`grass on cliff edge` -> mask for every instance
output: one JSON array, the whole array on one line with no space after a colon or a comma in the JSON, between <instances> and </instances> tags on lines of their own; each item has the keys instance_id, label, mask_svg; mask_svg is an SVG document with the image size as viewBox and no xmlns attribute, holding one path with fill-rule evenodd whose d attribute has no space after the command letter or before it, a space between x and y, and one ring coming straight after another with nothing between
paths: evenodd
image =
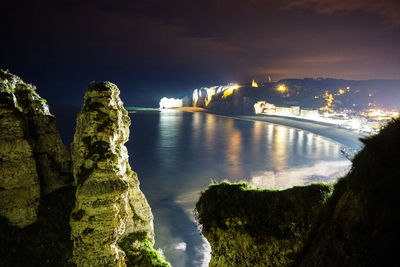
<instances>
[{"instance_id":1,"label":"grass on cliff edge","mask_svg":"<svg viewBox=\"0 0 400 267\"><path fill-rule=\"evenodd\" d=\"M146 238L146 232L137 232L129 235L119 242L119 245L126 254L126 262L127 266L157 267L170 267L170 264L166 261L164 257L152 247L150 242Z\"/></svg>"},{"instance_id":2,"label":"grass on cliff edge","mask_svg":"<svg viewBox=\"0 0 400 267\"><path fill-rule=\"evenodd\" d=\"M262 242L264 238L273 237L280 239L290 239L295 237L300 232L308 231L315 214L318 209L325 201L331 191L331 186L323 184L311 184L307 186L300 186L281 191L256 189L249 187L246 182L234 183L223 182L215 185L210 185L201 195L199 200L196 204L197 221L202 225L202 230L205 234L213 228L227 229L230 220L234 219L234 225L229 225L229 227L234 227L238 230L246 233L255 238L255 240Z\"/></svg>"}]
</instances>

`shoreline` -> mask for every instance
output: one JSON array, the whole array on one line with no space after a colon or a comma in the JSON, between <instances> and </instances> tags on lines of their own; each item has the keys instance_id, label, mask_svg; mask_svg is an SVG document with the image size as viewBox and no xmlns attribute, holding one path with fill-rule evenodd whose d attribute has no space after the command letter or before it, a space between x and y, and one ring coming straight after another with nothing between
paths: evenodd
<instances>
[{"instance_id":1,"label":"shoreline","mask_svg":"<svg viewBox=\"0 0 400 267\"><path fill-rule=\"evenodd\" d=\"M211 114L218 116L223 117L241 120L261 122L293 128L313 133L323 137L329 139L342 145L353 150L357 150L362 149L363 145L359 139L367 136L353 131L342 128L340 128L335 125L322 122L298 119L296 118L285 117L265 115L227 115L214 113L210 112L203 108L192 107L176 108L175 110L186 112L203 112Z\"/></svg>"},{"instance_id":2,"label":"shoreline","mask_svg":"<svg viewBox=\"0 0 400 267\"><path fill-rule=\"evenodd\" d=\"M243 120L252 121L264 122L298 129L310 132L332 140L345 146L356 150L360 149L363 145L359 138L367 137L366 136L349 130L337 127L337 126L325 123L310 121L289 118L287 117L268 116L262 115L240 115L231 117L234 118Z\"/></svg>"}]
</instances>

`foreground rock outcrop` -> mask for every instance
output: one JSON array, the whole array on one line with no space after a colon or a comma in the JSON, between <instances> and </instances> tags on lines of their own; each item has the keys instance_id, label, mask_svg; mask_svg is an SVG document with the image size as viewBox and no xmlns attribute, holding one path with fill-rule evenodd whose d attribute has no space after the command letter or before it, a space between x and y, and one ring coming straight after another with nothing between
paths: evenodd
<instances>
[{"instance_id":1,"label":"foreground rock outcrop","mask_svg":"<svg viewBox=\"0 0 400 267\"><path fill-rule=\"evenodd\" d=\"M398 214L400 207L400 200L398 192L400 185L400 170L399 166L400 156L400 118L388 124L378 135L361 140L366 146L354 157L351 171L336 184L332 196L321 211L308 236L304 251L299 257L298 265L303 266L319 266L323 265L336 266L396 266L398 261L398 255L400 232Z\"/></svg>"},{"instance_id":2,"label":"foreground rock outcrop","mask_svg":"<svg viewBox=\"0 0 400 267\"><path fill-rule=\"evenodd\" d=\"M37 212L41 194L45 195L73 182L71 170L71 162L69 150L64 145L57 130L54 116L49 112L49 108L45 100L38 95L34 86L25 83L18 77L6 71L0 70L0 201L0 215L8 219L10 224L20 227L24 227L35 222L37 217Z\"/></svg>"},{"instance_id":3,"label":"foreground rock outcrop","mask_svg":"<svg viewBox=\"0 0 400 267\"><path fill-rule=\"evenodd\" d=\"M323 204L330 191L328 186L319 184L303 187L296 187L282 191L256 190L250 188L244 183L231 184L227 183L222 183L217 185L213 185L203 192L196 206L198 220L202 227L202 232L209 242L212 248L212 255L210 266L286 266L294 263L296 259L296 254L300 252L303 247L304 237L310 227L311 223L319 209Z\"/></svg>"},{"instance_id":4,"label":"foreground rock outcrop","mask_svg":"<svg viewBox=\"0 0 400 267\"><path fill-rule=\"evenodd\" d=\"M325 200L329 188L322 185L312 185L280 191L271 191L250 189L244 184L221 184L212 186L203 192L196 206L199 222L202 228L202 232L211 244L212 252L211 266L396 266L400 233L397 217L400 206L398 191L400 184L400 169L398 165L400 158L400 122L398 118L385 127L378 135L362 140L365 146L354 158L351 171L335 184L332 195Z\"/></svg>"},{"instance_id":5,"label":"foreground rock outcrop","mask_svg":"<svg viewBox=\"0 0 400 267\"><path fill-rule=\"evenodd\" d=\"M153 248L154 238L152 213L144 196L139 188L139 182L135 173L129 168L127 148L123 144L128 140L130 120L119 97L119 89L109 82L91 84L87 91L82 109L77 119L77 126L72 148L73 156L63 144L56 128L55 119L50 113L46 101L37 94L34 86L24 83L19 77L1 70L0 77L0 266L170 266Z\"/></svg>"},{"instance_id":6,"label":"foreground rock outcrop","mask_svg":"<svg viewBox=\"0 0 400 267\"><path fill-rule=\"evenodd\" d=\"M77 118L76 130L72 149L73 169L75 180L77 184L75 207L71 215L71 236L74 242L73 261L79 266L122 266L126 264L131 265L142 263L145 258L141 252L150 249L154 242L152 214L145 198L139 188L139 182L135 173L129 168L127 148L123 144L128 141L130 120L119 96L119 91L115 84L108 82L92 83L85 94L83 106ZM157 265L156 260L152 264L152 259L147 259L148 266Z\"/></svg>"}]
</instances>

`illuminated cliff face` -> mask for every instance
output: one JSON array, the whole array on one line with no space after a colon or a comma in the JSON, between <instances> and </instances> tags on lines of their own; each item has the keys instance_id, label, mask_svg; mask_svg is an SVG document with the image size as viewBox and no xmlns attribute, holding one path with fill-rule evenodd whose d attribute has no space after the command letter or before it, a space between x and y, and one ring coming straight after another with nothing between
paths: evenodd
<instances>
[{"instance_id":1,"label":"illuminated cliff face","mask_svg":"<svg viewBox=\"0 0 400 267\"><path fill-rule=\"evenodd\" d=\"M226 98L231 95L232 95L234 91L240 87L238 84L232 84L224 86L203 87L199 89L195 89L193 92L193 106L198 107L207 107L213 98L213 97L221 95L219 96L222 98Z\"/></svg>"},{"instance_id":2,"label":"illuminated cliff face","mask_svg":"<svg viewBox=\"0 0 400 267\"><path fill-rule=\"evenodd\" d=\"M231 95L233 94L234 90L235 90L239 87L233 87L229 89L228 89L225 91L224 92L222 96L222 98L226 98Z\"/></svg>"},{"instance_id":3,"label":"illuminated cliff face","mask_svg":"<svg viewBox=\"0 0 400 267\"><path fill-rule=\"evenodd\" d=\"M207 96L205 100L205 105L208 106L208 105L211 101L212 98L215 94L215 88L207 88L206 91L207 92Z\"/></svg>"},{"instance_id":4,"label":"illuminated cliff face","mask_svg":"<svg viewBox=\"0 0 400 267\"><path fill-rule=\"evenodd\" d=\"M182 99L178 99L172 98L163 97L160 101L159 106L161 109L164 108L168 109L169 108L176 108L183 107L183 101Z\"/></svg>"}]
</instances>

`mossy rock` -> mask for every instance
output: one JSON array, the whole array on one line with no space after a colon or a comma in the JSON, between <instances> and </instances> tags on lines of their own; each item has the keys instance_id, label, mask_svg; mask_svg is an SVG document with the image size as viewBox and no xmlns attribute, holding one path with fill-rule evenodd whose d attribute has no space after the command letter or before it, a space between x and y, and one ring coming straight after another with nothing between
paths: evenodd
<instances>
[{"instance_id":1,"label":"mossy rock","mask_svg":"<svg viewBox=\"0 0 400 267\"><path fill-rule=\"evenodd\" d=\"M315 208L320 206L325 201L331 190L330 185L317 184L313 184L303 187L296 187L282 191L274 190L260 190L249 187L247 183L230 183L225 182L215 185L211 185L207 190L203 191L199 200L196 204L196 208L199 222L203 227L203 231L207 231L213 227L228 229L226 222L234 218L238 218L242 223L234 226L241 229L257 239L262 239L263 236L274 236L278 238L289 238L294 234L292 230L292 223L295 223L299 229L307 228L311 222L312 215L310 211L316 212Z\"/></svg>"},{"instance_id":2,"label":"mossy rock","mask_svg":"<svg viewBox=\"0 0 400 267\"><path fill-rule=\"evenodd\" d=\"M196 205L197 219L201 226L203 235L208 239L212 248L212 258L209 266L287 266L293 264L297 255L302 250L304 237L308 231L319 209L323 205L331 190L330 185L316 184L293 188L281 191L263 190L251 188L245 183L230 183L224 182L216 185L212 185L202 193L200 198Z\"/></svg>"},{"instance_id":3,"label":"mossy rock","mask_svg":"<svg viewBox=\"0 0 400 267\"><path fill-rule=\"evenodd\" d=\"M151 245L150 241L146 239L147 233L145 232L137 232L129 235L122 240L119 244L121 248L126 254L126 262L127 266L160 267L169 267L170 265L163 256L158 253Z\"/></svg>"},{"instance_id":4,"label":"mossy rock","mask_svg":"<svg viewBox=\"0 0 400 267\"><path fill-rule=\"evenodd\" d=\"M397 215L400 208L400 199L397 194L400 187L400 169L398 165L400 161L400 119L392 121L376 135L361 140L366 146L354 157L351 171L336 184L332 196L320 212L318 219L313 225L307 239L303 253L299 256L298 265L305 266L394 266L393 262L397 262L399 230Z\"/></svg>"}]
</instances>

